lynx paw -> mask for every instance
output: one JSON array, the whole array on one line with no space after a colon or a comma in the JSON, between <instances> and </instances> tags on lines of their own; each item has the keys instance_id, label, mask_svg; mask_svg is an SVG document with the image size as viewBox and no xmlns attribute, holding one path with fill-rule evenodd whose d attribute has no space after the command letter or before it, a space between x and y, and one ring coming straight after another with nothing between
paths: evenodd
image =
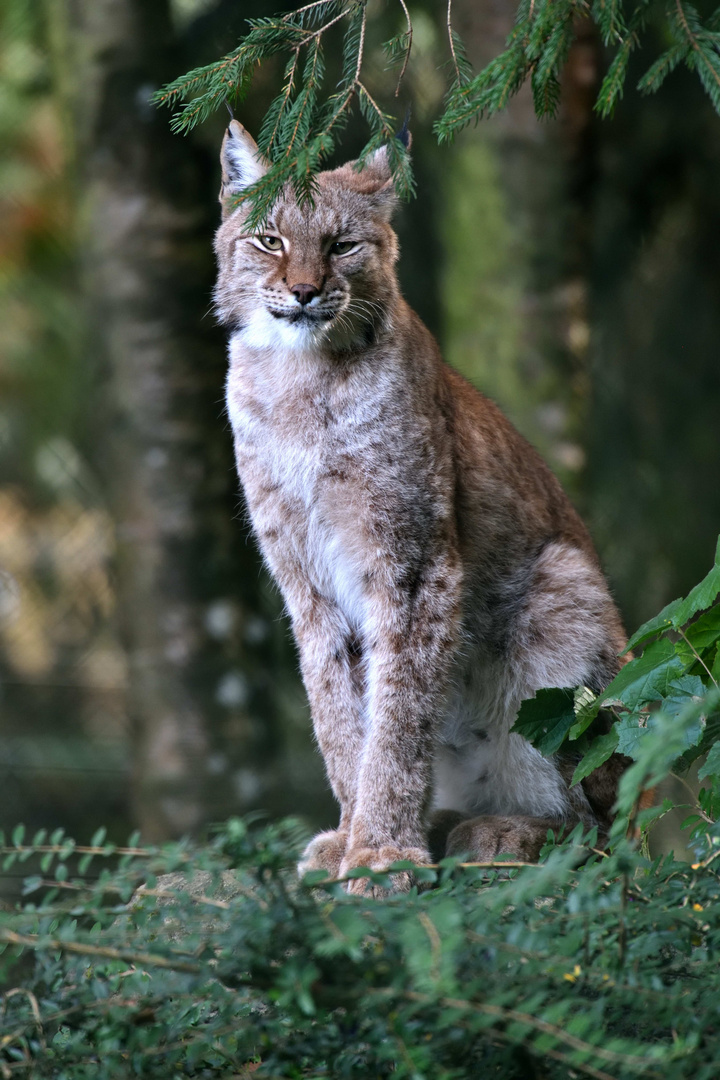
<instances>
[{"instance_id":1,"label":"lynx paw","mask_svg":"<svg viewBox=\"0 0 720 1080\"><path fill-rule=\"evenodd\" d=\"M548 829L552 829L557 833L562 826L561 822L550 819L537 819L525 816L506 817L486 816L463 821L450 832L447 840L446 855L452 855L469 853L473 859L481 862L494 860L498 855L510 854L523 861L536 861L542 848L546 842Z\"/></svg>"},{"instance_id":2,"label":"lynx paw","mask_svg":"<svg viewBox=\"0 0 720 1080\"><path fill-rule=\"evenodd\" d=\"M318 834L310 841L302 855L297 868L300 877L312 870L325 870L331 879L340 876L340 866L346 850L348 835L347 831L335 830L329 830Z\"/></svg>"},{"instance_id":3,"label":"lynx paw","mask_svg":"<svg viewBox=\"0 0 720 1080\"><path fill-rule=\"evenodd\" d=\"M424 848L401 848L390 845L384 845L378 848L362 847L352 848L346 855L340 867L340 876L344 876L351 870L361 867L367 867L372 870L382 871L396 861L408 860L421 865L431 862L429 854ZM392 889L388 889L372 883L367 878L359 878L349 881L346 886L347 892L352 895L362 895L380 898L388 896L390 892L407 892L415 883L414 877L410 871L399 871L391 875Z\"/></svg>"}]
</instances>

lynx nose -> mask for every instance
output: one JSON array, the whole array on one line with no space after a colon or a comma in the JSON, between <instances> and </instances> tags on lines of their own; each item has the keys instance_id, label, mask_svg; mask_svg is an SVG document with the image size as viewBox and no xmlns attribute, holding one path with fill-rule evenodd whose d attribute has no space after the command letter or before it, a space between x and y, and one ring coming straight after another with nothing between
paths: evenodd
<instances>
[{"instance_id":1,"label":"lynx nose","mask_svg":"<svg viewBox=\"0 0 720 1080\"><path fill-rule=\"evenodd\" d=\"M319 289L311 284L301 283L292 287L291 291L302 306L309 304L312 299L319 295Z\"/></svg>"}]
</instances>

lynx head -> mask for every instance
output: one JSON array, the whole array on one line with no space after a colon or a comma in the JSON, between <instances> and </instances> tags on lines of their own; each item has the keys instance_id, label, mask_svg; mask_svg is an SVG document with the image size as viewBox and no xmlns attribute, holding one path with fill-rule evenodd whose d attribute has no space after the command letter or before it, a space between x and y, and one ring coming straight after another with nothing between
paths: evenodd
<instances>
[{"instance_id":1,"label":"lynx head","mask_svg":"<svg viewBox=\"0 0 720 1080\"><path fill-rule=\"evenodd\" d=\"M291 190L286 189L273 207L261 231L247 228L247 212L242 205L232 210L231 199L260 178L268 167L251 136L233 119L226 133L221 150L223 221L214 240L219 269L215 298L218 317L254 347L345 350L370 344L386 321L399 293L394 267L398 252L396 238L389 221L397 201L385 147L374 153L359 172L352 163L318 174L314 205L299 205Z\"/></svg>"}]
</instances>

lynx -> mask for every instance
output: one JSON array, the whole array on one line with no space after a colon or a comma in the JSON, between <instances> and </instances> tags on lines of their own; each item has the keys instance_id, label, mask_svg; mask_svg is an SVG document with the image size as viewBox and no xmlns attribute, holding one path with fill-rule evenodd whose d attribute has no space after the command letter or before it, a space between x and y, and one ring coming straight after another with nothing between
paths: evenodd
<instances>
[{"instance_id":1,"label":"lynx","mask_svg":"<svg viewBox=\"0 0 720 1080\"><path fill-rule=\"evenodd\" d=\"M319 174L313 204L299 204L289 190L277 201L261 231L247 228L247 213L230 198L261 177L268 166L240 122L231 121L221 151L223 220L215 242L219 271L215 297L219 319L230 329L227 410L233 430L237 468L261 551L284 597L296 640L316 737L341 814L337 829L317 834L305 851L300 869L322 868L334 878L361 866L379 870L402 858L422 864L446 853L468 852L481 861L505 852L535 860L549 831L580 821L607 829L620 766L615 758L581 784L570 789L571 761L545 758L512 729L520 702L543 687L585 685L599 692L615 676L626 637L588 533L551 471L495 405L444 363L434 338L402 298L395 273L399 245L389 222L397 201L385 147L369 157L361 170L353 162ZM353 878L348 891L369 890L368 879ZM411 875L397 872L395 887L409 888Z\"/></svg>"}]
</instances>

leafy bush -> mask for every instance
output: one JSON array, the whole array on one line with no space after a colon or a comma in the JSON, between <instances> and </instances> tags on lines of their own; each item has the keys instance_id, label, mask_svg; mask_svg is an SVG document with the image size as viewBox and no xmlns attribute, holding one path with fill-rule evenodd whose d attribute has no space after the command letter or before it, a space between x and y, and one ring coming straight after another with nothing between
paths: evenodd
<instances>
[{"instance_id":1,"label":"leafy bush","mask_svg":"<svg viewBox=\"0 0 720 1080\"><path fill-rule=\"evenodd\" d=\"M406 1078L440 1080L481 1076L622 1078L640 1076L713 1080L720 1072L720 880L718 693L720 625L720 544L714 568L702 584L636 633L633 642L645 647L598 700L583 691L546 692L522 710L519 726L534 724L534 741L552 748L566 739L585 740L593 715L602 705L617 715L610 735L588 743L582 772L614 746L635 759L622 781L610 852L596 850L594 836L576 831L559 845L549 841L538 866L510 860L470 864L453 859L416 871L420 888L382 902L346 896L342 884L315 874L298 883L293 864L306 836L291 820L264 827L234 818L204 847L185 841L160 848L106 845L102 829L84 849L59 833L25 842L21 826L3 846L6 867L15 860L40 859L39 873L26 880L24 904L2 916L0 969L5 987L0 1054L1 1076L61 1080L138 1077ZM646 857L626 835L628 824L645 826L665 808L636 812L642 791L707 751L701 774L706 785L688 819L696 862Z\"/></svg>"}]
</instances>

